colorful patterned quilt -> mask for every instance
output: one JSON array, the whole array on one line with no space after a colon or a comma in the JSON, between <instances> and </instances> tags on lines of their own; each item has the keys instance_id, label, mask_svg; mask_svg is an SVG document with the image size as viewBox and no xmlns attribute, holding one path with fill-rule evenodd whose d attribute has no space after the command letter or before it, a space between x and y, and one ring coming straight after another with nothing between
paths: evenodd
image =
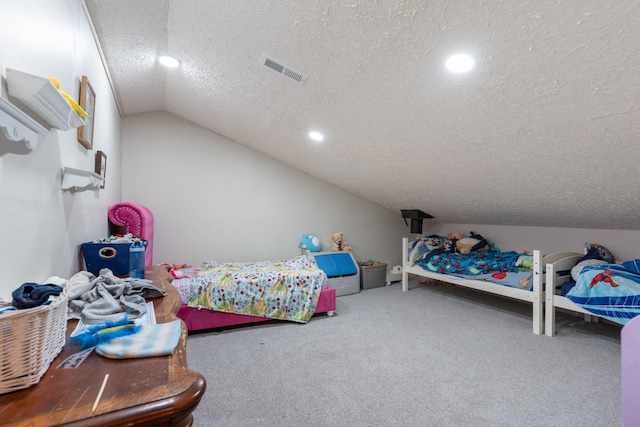
<instances>
[{"instance_id":1,"label":"colorful patterned quilt","mask_svg":"<svg viewBox=\"0 0 640 427\"><path fill-rule=\"evenodd\" d=\"M566 297L590 312L598 316L623 325L627 323L631 318L640 315L640 260L634 260L619 264L606 264L598 266L585 266L581 271L575 286L567 293Z\"/></svg>"},{"instance_id":2,"label":"colorful patterned quilt","mask_svg":"<svg viewBox=\"0 0 640 427\"><path fill-rule=\"evenodd\" d=\"M191 283L191 297L189 307L206 308L218 311L305 323L309 321L315 311L321 291L327 280L326 274L316 266L315 261L304 256L299 256L289 260L277 261L219 263L211 261L205 263Z\"/></svg>"}]
</instances>

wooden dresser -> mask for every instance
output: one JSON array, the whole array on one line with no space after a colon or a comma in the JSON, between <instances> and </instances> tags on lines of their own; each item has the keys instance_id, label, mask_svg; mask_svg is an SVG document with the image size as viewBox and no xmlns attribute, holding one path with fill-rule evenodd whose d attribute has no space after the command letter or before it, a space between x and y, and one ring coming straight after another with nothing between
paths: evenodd
<instances>
[{"instance_id":1,"label":"wooden dresser","mask_svg":"<svg viewBox=\"0 0 640 427\"><path fill-rule=\"evenodd\" d=\"M186 356L187 329L182 323L182 334L178 347L172 355L137 359L115 360L104 358L92 352L79 367L72 369L55 369L59 364L69 356L80 349L76 346L70 347L66 346L53 362L38 384L26 389L0 395L0 425L31 426L53 426L62 425L85 426L95 425L106 426L190 426L193 422L192 412L197 406L205 391L206 385L203 375L187 369ZM164 323L175 319L180 305L180 298L177 290L170 284L168 272L160 267L154 267L145 273L152 279L155 285L167 291L167 296L153 300L157 323ZM109 377L98 405L92 415L92 408L107 373ZM76 320L67 323L67 338L76 325Z\"/></svg>"}]
</instances>

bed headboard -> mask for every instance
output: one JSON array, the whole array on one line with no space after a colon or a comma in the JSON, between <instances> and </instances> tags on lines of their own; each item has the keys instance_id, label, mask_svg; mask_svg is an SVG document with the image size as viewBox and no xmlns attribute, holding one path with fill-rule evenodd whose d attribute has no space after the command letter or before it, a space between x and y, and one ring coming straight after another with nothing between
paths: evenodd
<instances>
[{"instance_id":1,"label":"bed headboard","mask_svg":"<svg viewBox=\"0 0 640 427\"><path fill-rule=\"evenodd\" d=\"M152 266L153 250L154 218L150 210L143 206L128 202L120 202L109 207L108 212L108 218L110 225L117 227L124 227L126 233L129 233L136 237L140 237L148 242L145 252L145 266Z\"/></svg>"}]
</instances>

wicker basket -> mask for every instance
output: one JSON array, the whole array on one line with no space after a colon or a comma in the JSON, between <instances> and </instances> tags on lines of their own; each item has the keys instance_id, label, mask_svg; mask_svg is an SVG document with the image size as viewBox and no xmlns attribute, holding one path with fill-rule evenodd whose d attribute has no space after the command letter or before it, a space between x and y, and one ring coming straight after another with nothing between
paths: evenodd
<instances>
[{"instance_id":1,"label":"wicker basket","mask_svg":"<svg viewBox=\"0 0 640 427\"><path fill-rule=\"evenodd\" d=\"M63 292L50 304L28 309L6 312L0 316L0 394L6 393L26 388L39 382L53 360L60 352L65 345L67 305L68 294L65 286Z\"/></svg>"}]
</instances>

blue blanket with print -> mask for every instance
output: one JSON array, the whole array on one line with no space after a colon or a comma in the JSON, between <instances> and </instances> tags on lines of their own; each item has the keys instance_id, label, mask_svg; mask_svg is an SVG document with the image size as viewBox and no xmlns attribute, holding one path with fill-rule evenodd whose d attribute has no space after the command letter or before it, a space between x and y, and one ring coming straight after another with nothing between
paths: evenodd
<instances>
[{"instance_id":1,"label":"blue blanket with print","mask_svg":"<svg viewBox=\"0 0 640 427\"><path fill-rule=\"evenodd\" d=\"M630 319L640 314L640 260L633 260L620 264L606 264L598 266L585 266L581 271L575 286L567 293L566 297L586 310L598 316L623 325L627 323Z\"/></svg>"},{"instance_id":2,"label":"blue blanket with print","mask_svg":"<svg viewBox=\"0 0 640 427\"><path fill-rule=\"evenodd\" d=\"M443 252L433 251L415 263L427 270L442 274L471 275L476 275L500 272L516 272L526 270L531 270L531 268L522 266L532 257L520 254L512 251L504 252L486 251L463 254L452 252Z\"/></svg>"}]
</instances>

